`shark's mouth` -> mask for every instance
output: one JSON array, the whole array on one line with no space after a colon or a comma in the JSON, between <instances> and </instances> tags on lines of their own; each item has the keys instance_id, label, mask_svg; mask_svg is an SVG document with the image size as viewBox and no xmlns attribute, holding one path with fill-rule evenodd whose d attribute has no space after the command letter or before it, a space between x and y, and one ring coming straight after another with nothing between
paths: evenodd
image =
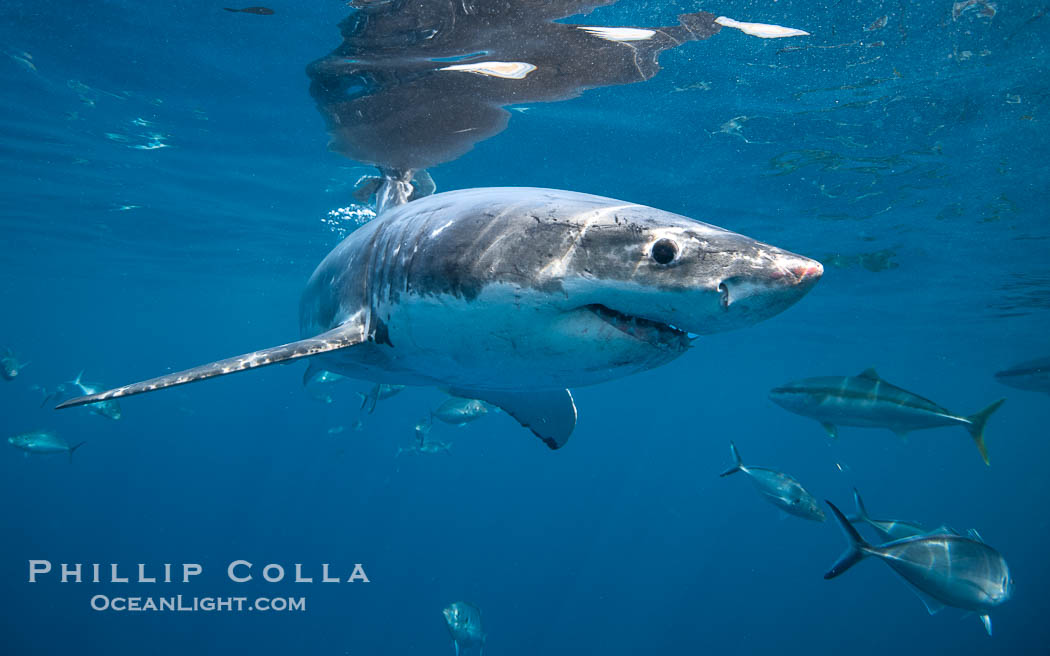
<instances>
[{"instance_id":1,"label":"shark's mouth","mask_svg":"<svg viewBox=\"0 0 1050 656\"><path fill-rule=\"evenodd\" d=\"M669 324L662 323L639 317L628 315L599 304L593 304L585 307L607 323L624 333L639 340L659 348L685 350L690 346L691 338L687 333Z\"/></svg>"}]
</instances>

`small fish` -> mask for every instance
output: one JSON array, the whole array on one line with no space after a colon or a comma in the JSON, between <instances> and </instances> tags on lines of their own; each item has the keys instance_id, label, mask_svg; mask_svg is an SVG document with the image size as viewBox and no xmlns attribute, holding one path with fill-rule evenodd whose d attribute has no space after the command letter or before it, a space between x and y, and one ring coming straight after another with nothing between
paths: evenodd
<instances>
[{"instance_id":1,"label":"small fish","mask_svg":"<svg viewBox=\"0 0 1050 656\"><path fill-rule=\"evenodd\" d=\"M28 53L23 52L18 54L8 54L8 57L26 70L31 72L36 73L37 69L35 65L32 61L32 56Z\"/></svg>"},{"instance_id":2,"label":"small fish","mask_svg":"<svg viewBox=\"0 0 1050 656\"><path fill-rule=\"evenodd\" d=\"M418 421L414 428L416 438L421 444L425 439L429 433L432 427L432 416L428 416Z\"/></svg>"},{"instance_id":3,"label":"small fish","mask_svg":"<svg viewBox=\"0 0 1050 656\"><path fill-rule=\"evenodd\" d=\"M37 384L32 384L29 389L33 391L39 392L43 397L41 402L40 407L42 407L54 396L45 386Z\"/></svg>"},{"instance_id":4,"label":"small fish","mask_svg":"<svg viewBox=\"0 0 1050 656\"><path fill-rule=\"evenodd\" d=\"M825 579L835 578L866 557L873 556L883 561L912 586L932 615L946 606L977 612L988 634L992 633L991 620L987 612L1007 601L1012 593L1012 581L1006 561L997 551L984 543L975 531L964 537L950 532L917 535L876 546L867 543L834 504L827 502L849 543L846 551L825 575Z\"/></svg>"},{"instance_id":5,"label":"small fish","mask_svg":"<svg viewBox=\"0 0 1050 656\"><path fill-rule=\"evenodd\" d=\"M836 377L816 377L786 384L771 391L769 396L773 402L791 412L819 421L831 438L837 437L837 425L873 428L885 428L901 436L911 431L945 426L960 425L965 428L975 442L985 464L990 464L984 440L984 431L987 420L1002 404L1005 399L1001 399L969 417L956 415L931 401L896 386L882 379L874 369L867 369L856 376Z\"/></svg>"},{"instance_id":6,"label":"small fish","mask_svg":"<svg viewBox=\"0 0 1050 656\"><path fill-rule=\"evenodd\" d=\"M274 15L274 10L266 7L254 6L240 9L232 8L225 8L223 9L229 12L242 13L261 15Z\"/></svg>"},{"instance_id":7,"label":"small fish","mask_svg":"<svg viewBox=\"0 0 1050 656\"><path fill-rule=\"evenodd\" d=\"M881 541L886 542L911 537L927 533L926 529L917 523L900 520L877 520L870 518L858 491L854 487L854 497L856 508L856 514L847 518L853 524L861 523L869 525L879 534Z\"/></svg>"},{"instance_id":8,"label":"small fish","mask_svg":"<svg viewBox=\"0 0 1050 656\"><path fill-rule=\"evenodd\" d=\"M315 366L312 364L307 369L304 375L302 383L308 394L313 398L324 403L329 404L333 403L333 398L331 394L328 390L333 384L346 380L346 377Z\"/></svg>"},{"instance_id":9,"label":"small fish","mask_svg":"<svg viewBox=\"0 0 1050 656\"><path fill-rule=\"evenodd\" d=\"M364 410L369 414L373 413L377 405L378 401L390 398L401 392L406 387L403 385L397 385L377 383L367 394L358 392L358 396L363 400L359 409Z\"/></svg>"},{"instance_id":10,"label":"small fish","mask_svg":"<svg viewBox=\"0 0 1050 656\"><path fill-rule=\"evenodd\" d=\"M869 25L863 28L866 31L875 31L883 29L886 25L888 21L888 15L883 15L874 21Z\"/></svg>"},{"instance_id":11,"label":"small fish","mask_svg":"<svg viewBox=\"0 0 1050 656\"><path fill-rule=\"evenodd\" d=\"M398 447L395 457L399 456L403 453L413 453L422 455L426 455L440 453L451 455L451 443L433 440L423 441L407 447Z\"/></svg>"},{"instance_id":12,"label":"small fish","mask_svg":"<svg viewBox=\"0 0 1050 656\"><path fill-rule=\"evenodd\" d=\"M487 414L488 410L483 402L473 399L466 399L452 396L431 412L432 417L436 418L443 422L457 426L461 426L478 419Z\"/></svg>"},{"instance_id":13,"label":"small fish","mask_svg":"<svg viewBox=\"0 0 1050 656\"><path fill-rule=\"evenodd\" d=\"M429 416L417 423L415 427L415 435L417 443L409 447L399 447L395 457L399 456L403 453L432 454L441 452L451 455L450 449L452 444L434 440L427 440L427 436L430 430L431 424Z\"/></svg>"},{"instance_id":14,"label":"small fish","mask_svg":"<svg viewBox=\"0 0 1050 656\"><path fill-rule=\"evenodd\" d=\"M996 373L995 378L1002 384L1018 389L1050 394L1050 356L1024 362Z\"/></svg>"},{"instance_id":15,"label":"small fish","mask_svg":"<svg viewBox=\"0 0 1050 656\"><path fill-rule=\"evenodd\" d=\"M719 475L723 477L739 472L747 474L755 487L766 500L789 514L814 521L825 522L825 515L816 499L794 478L781 472L765 468L744 466L733 441L730 446L735 465Z\"/></svg>"},{"instance_id":16,"label":"small fish","mask_svg":"<svg viewBox=\"0 0 1050 656\"><path fill-rule=\"evenodd\" d=\"M332 435L337 435L343 433L345 429L345 426L340 425L338 426L331 427L327 429L327 434Z\"/></svg>"},{"instance_id":17,"label":"small fish","mask_svg":"<svg viewBox=\"0 0 1050 656\"><path fill-rule=\"evenodd\" d=\"M456 656L459 656L462 649L475 646L479 646L479 654L483 653L484 646L487 636L483 633L480 610L472 604L465 602L454 602L442 611L454 644Z\"/></svg>"},{"instance_id":18,"label":"small fish","mask_svg":"<svg viewBox=\"0 0 1050 656\"><path fill-rule=\"evenodd\" d=\"M122 411L118 401L111 399L89 404L85 407L91 413L114 420L119 420L122 416ZM82 370L74 380L60 385L54 396L66 393L72 388L77 388L79 395L88 395L97 393L103 391L103 387L97 384L87 384L82 382L83 371Z\"/></svg>"},{"instance_id":19,"label":"small fish","mask_svg":"<svg viewBox=\"0 0 1050 656\"><path fill-rule=\"evenodd\" d=\"M8 438L9 444L23 451L27 457L30 453L45 455L60 453L67 453L71 464L74 451L86 443L83 441L73 446L71 446L54 432L43 430L18 435Z\"/></svg>"},{"instance_id":20,"label":"small fish","mask_svg":"<svg viewBox=\"0 0 1050 656\"><path fill-rule=\"evenodd\" d=\"M22 369L27 366L30 362L21 362L11 349L5 348L2 356L0 356L0 377L7 381L11 381L17 377Z\"/></svg>"}]
</instances>

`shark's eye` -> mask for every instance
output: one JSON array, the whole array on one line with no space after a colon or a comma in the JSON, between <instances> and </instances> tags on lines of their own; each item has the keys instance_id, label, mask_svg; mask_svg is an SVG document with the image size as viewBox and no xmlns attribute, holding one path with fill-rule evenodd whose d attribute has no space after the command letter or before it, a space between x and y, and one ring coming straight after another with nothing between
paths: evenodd
<instances>
[{"instance_id":1,"label":"shark's eye","mask_svg":"<svg viewBox=\"0 0 1050 656\"><path fill-rule=\"evenodd\" d=\"M674 260L678 253L678 248L674 241L665 238L657 241L653 244L651 251L651 256L658 264L665 265L670 263Z\"/></svg>"}]
</instances>

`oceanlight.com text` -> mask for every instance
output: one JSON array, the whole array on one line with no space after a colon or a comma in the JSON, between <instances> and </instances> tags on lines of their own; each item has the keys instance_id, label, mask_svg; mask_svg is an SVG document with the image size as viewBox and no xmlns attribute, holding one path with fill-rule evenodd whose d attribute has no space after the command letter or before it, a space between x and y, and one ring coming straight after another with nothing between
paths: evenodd
<instances>
[{"instance_id":1,"label":"oceanlight.com text","mask_svg":"<svg viewBox=\"0 0 1050 656\"><path fill-rule=\"evenodd\" d=\"M128 597L100 595L94 595L90 600L91 609L97 611L134 612L245 612L249 611L272 612L304 612L306 608L306 597L260 597L252 599L245 597L202 597L178 595L157 597Z\"/></svg>"}]
</instances>

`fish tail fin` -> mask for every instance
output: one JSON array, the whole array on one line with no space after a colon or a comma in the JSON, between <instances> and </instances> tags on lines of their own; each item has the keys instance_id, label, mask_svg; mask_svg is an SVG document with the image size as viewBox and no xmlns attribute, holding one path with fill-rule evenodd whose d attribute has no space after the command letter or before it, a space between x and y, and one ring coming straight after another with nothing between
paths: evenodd
<instances>
[{"instance_id":1,"label":"fish tail fin","mask_svg":"<svg viewBox=\"0 0 1050 656\"><path fill-rule=\"evenodd\" d=\"M236 13L242 11L239 9L224 7L223 9L229 12L233 12Z\"/></svg>"},{"instance_id":2,"label":"fish tail fin","mask_svg":"<svg viewBox=\"0 0 1050 656\"><path fill-rule=\"evenodd\" d=\"M983 460L986 465L990 464L984 439L984 431L986 423L990 416L1004 403L1005 399L1000 399L978 412L966 418L970 422L966 427L975 442Z\"/></svg>"},{"instance_id":3,"label":"fish tail fin","mask_svg":"<svg viewBox=\"0 0 1050 656\"><path fill-rule=\"evenodd\" d=\"M82 441L70 448L68 454L71 465L73 460L73 455L75 451L86 443L86 441Z\"/></svg>"},{"instance_id":4,"label":"fish tail fin","mask_svg":"<svg viewBox=\"0 0 1050 656\"><path fill-rule=\"evenodd\" d=\"M739 471L743 471L743 463L734 442L731 441L730 446L731 454L734 460L734 465L730 468L720 474L720 477L724 477L735 473Z\"/></svg>"},{"instance_id":5,"label":"fish tail fin","mask_svg":"<svg viewBox=\"0 0 1050 656\"><path fill-rule=\"evenodd\" d=\"M859 492L856 488L853 488L855 505L856 509L856 514L851 516L847 516L847 520L851 523L860 522L867 522L869 518L867 511Z\"/></svg>"},{"instance_id":6,"label":"fish tail fin","mask_svg":"<svg viewBox=\"0 0 1050 656\"><path fill-rule=\"evenodd\" d=\"M81 370L73 380L69 382L69 384L80 387L82 387L82 379L84 371L85 370Z\"/></svg>"},{"instance_id":7,"label":"fish tail fin","mask_svg":"<svg viewBox=\"0 0 1050 656\"><path fill-rule=\"evenodd\" d=\"M824 579L831 579L840 575L868 555L871 547L862 537L836 506L829 501L826 501L836 518L848 542L847 549L824 575Z\"/></svg>"}]
</instances>

